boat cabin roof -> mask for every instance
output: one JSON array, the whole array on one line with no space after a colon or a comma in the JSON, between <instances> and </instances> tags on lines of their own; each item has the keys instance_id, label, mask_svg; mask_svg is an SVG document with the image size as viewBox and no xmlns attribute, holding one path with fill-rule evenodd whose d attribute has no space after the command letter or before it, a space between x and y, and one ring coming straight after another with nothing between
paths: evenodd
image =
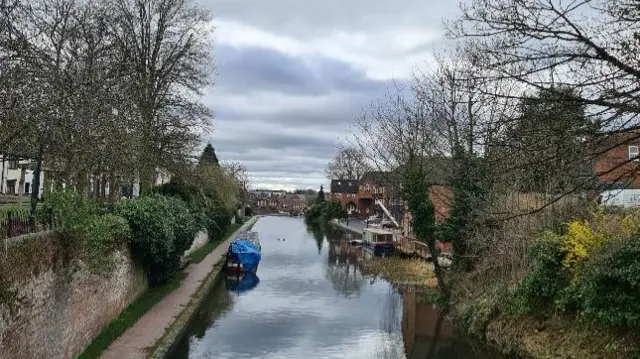
<instances>
[{"instance_id":1,"label":"boat cabin roof","mask_svg":"<svg viewBox=\"0 0 640 359\"><path fill-rule=\"evenodd\" d=\"M380 235L391 235L395 234L393 232L377 228L373 228L369 227L370 228L364 228L363 231L365 232L369 232Z\"/></svg>"}]
</instances>

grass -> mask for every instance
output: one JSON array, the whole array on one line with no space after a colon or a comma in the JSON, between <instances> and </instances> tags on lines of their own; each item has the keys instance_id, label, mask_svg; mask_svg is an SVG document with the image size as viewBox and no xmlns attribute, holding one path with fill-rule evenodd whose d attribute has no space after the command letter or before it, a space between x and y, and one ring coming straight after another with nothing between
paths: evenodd
<instances>
[{"instance_id":1,"label":"grass","mask_svg":"<svg viewBox=\"0 0 640 359\"><path fill-rule=\"evenodd\" d=\"M181 272L167 282L164 286L150 288L132 303L95 338L82 354L77 357L79 359L88 359L97 358L118 338L129 328L134 324L156 304L162 300L167 294L177 289L186 277L187 273Z\"/></svg>"},{"instance_id":2,"label":"grass","mask_svg":"<svg viewBox=\"0 0 640 359\"><path fill-rule=\"evenodd\" d=\"M419 259L403 259L395 257L389 258L375 258L366 262L367 272L379 273L381 275L392 283L431 287L435 286L437 282L434 277L433 264Z\"/></svg>"},{"instance_id":3,"label":"grass","mask_svg":"<svg viewBox=\"0 0 640 359\"><path fill-rule=\"evenodd\" d=\"M216 249L218 245L222 243L225 240L239 228L240 228L241 224L234 223L230 225L222 239L217 240L208 242L203 246L193 252L187 256L192 263L200 263L209 254Z\"/></svg>"}]
</instances>

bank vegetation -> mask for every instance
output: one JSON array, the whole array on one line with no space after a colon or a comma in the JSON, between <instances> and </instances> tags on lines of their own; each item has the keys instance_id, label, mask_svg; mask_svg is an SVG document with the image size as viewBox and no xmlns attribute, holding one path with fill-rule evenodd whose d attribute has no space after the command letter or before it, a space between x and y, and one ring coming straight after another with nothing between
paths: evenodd
<instances>
[{"instance_id":1,"label":"bank vegetation","mask_svg":"<svg viewBox=\"0 0 640 359\"><path fill-rule=\"evenodd\" d=\"M638 144L640 72L637 59L640 13L635 1L475 0L463 5L460 17L445 24L455 49L436 55L437 60L419 70L408 84L400 84L359 116L345 147L356 147L368 166L388 173L388 186L395 186L412 215L412 231L418 239L425 242L432 253L438 253L437 241L453 243L453 266L449 270L433 264L443 310L460 322L466 330L501 347L504 351L534 358L609 358L637 357L640 349L640 258L638 254L640 217L636 211L601 207L597 195L613 186L633 186L638 171L633 157L611 162L604 173L597 173L593 164L612 150ZM448 186L452 191L448 218L438 223L428 190L433 186Z\"/></svg>"}]
</instances>

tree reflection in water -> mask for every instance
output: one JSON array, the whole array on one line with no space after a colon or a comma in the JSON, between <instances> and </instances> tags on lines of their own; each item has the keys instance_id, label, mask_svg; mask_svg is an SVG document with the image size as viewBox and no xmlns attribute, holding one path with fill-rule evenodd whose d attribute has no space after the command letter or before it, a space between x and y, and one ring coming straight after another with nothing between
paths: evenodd
<instances>
[{"instance_id":1,"label":"tree reflection in water","mask_svg":"<svg viewBox=\"0 0 640 359\"><path fill-rule=\"evenodd\" d=\"M216 283L207 297L203 300L192 321L191 328L193 328L193 335L199 339L202 339L207 329L211 328L214 322L232 309L233 305L233 299L227 289L223 275Z\"/></svg>"},{"instance_id":2,"label":"tree reflection in water","mask_svg":"<svg viewBox=\"0 0 640 359\"><path fill-rule=\"evenodd\" d=\"M375 358L386 359L405 358L402 342L403 340L401 324L402 316L402 296L391 287L385 298L383 308L383 315L381 321L381 328L383 332L380 342L377 344Z\"/></svg>"},{"instance_id":3,"label":"tree reflection in water","mask_svg":"<svg viewBox=\"0 0 640 359\"><path fill-rule=\"evenodd\" d=\"M439 312L434 306L424 303L420 303L416 298L420 295L411 289L403 291L403 301L402 328L406 359L453 359L460 358L491 359L502 358L502 356L496 353L489 352L484 348L474 346L464 339L456 336L453 327L450 322L445 319L446 315Z\"/></svg>"},{"instance_id":4,"label":"tree reflection in water","mask_svg":"<svg viewBox=\"0 0 640 359\"><path fill-rule=\"evenodd\" d=\"M366 283L366 278L360 271L358 267L358 261L362 254L362 249L350 246L345 240L341 241L333 241L329 242L328 264L326 268L326 278L330 280L336 292L346 296L354 295L358 295L364 283Z\"/></svg>"},{"instance_id":5,"label":"tree reflection in water","mask_svg":"<svg viewBox=\"0 0 640 359\"><path fill-rule=\"evenodd\" d=\"M308 225L307 230L307 232L311 233L313 236L316 242L318 249L318 254L321 254L323 245L325 238L325 230L324 226L314 225Z\"/></svg>"}]
</instances>

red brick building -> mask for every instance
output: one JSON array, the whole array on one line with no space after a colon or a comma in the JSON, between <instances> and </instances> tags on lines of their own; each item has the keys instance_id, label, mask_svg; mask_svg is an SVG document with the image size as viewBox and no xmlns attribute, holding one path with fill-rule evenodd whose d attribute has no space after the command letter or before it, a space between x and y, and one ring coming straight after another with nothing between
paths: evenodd
<instances>
[{"instance_id":1,"label":"red brick building","mask_svg":"<svg viewBox=\"0 0 640 359\"><path fill-rule=\"evenodd\" d=\"M598 177L601 187L610 187L640 189L640 133L632 132L634 133L623 133L610 136L596 146L602 150L596 151L603 153L596 157L593 163L593 173Z\"/></svg>"},{"instance_id":2,"label":"red brick building","mask_svg":"<svg viewBox=\"0 0 640 359\"><path fill-rule=\"evenodd\" d=\"M404 202L401 197L399 192L399 188L393 178L392 173L388 172L369 172L364 175L360 181L359 186L357 207L361 216L366 217L374 215L379 215L383 212L381 208L375 204L376 199L382 202L382 203L398 222L400 223L404 214Z\"/></svg>"},{"instance_id":3,"label":"red brick building","mask_svg":"<svg viewBox=\"0 0 640 359\"><path fill-rule=\"evenodd\" d=\"M358 180L347 180L339 179L337 180L332 180L331 183L329 196L329 200L338 202L346 209L349 214L357 214L358 212L357 204L358 200Z\"/></svg>"}]
</instances>

